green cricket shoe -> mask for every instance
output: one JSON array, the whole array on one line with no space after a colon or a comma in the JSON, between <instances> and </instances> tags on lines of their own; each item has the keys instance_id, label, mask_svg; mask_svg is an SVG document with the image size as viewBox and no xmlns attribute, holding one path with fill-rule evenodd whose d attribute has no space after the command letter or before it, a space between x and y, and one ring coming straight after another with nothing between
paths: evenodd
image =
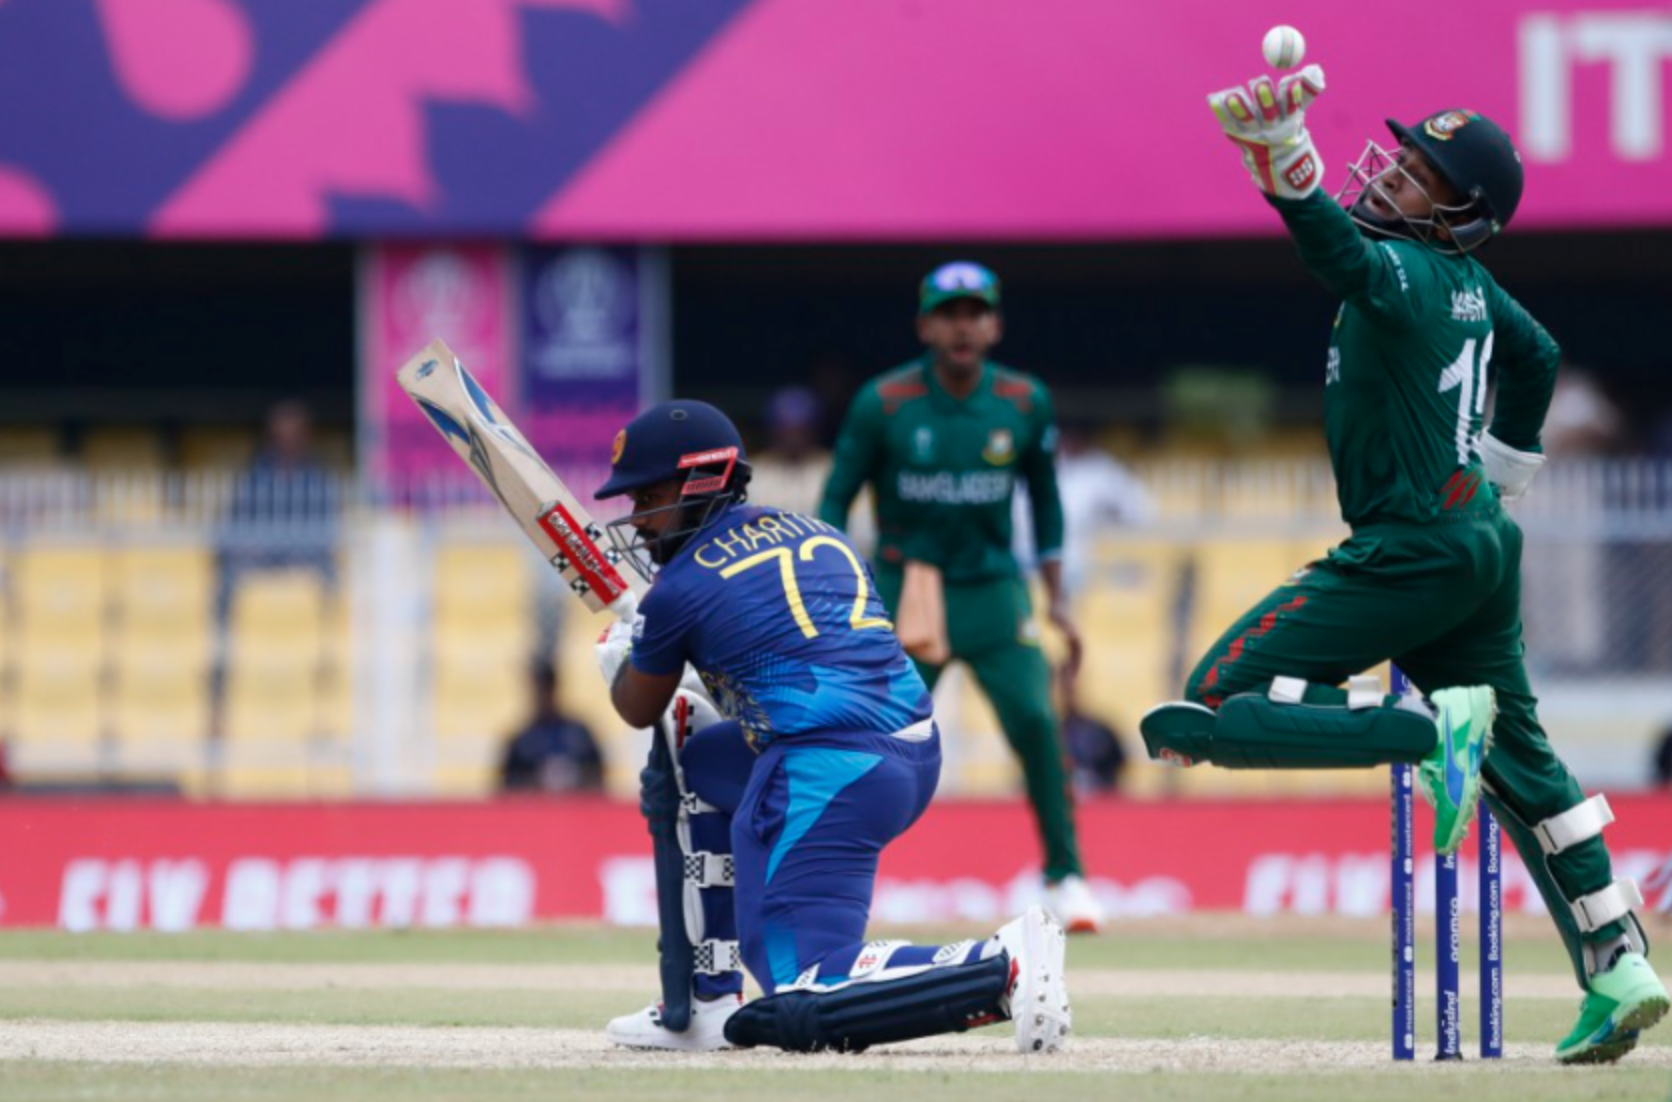
<instances>
[{"instance_id":1,"label":"green cricket shoe","mask_svg":"<svg viewBox=\"0 0 1672 1102\"><path fill-rule=\"evenodd\" d=\"M1476 813L1480 794L1480 769L1485 756L1491 745L1493 726L1497 712L1495 692L1488 685L1441 689L1429 697L1437 712L1435 723L1439 734L1434 748L1420 763L1418 774L1429 803L1435 808L1434 848L1438 854L1454 854L1463 842Z\"/></svg>"},{"instance_id":2,"label":"green cricket shoe","mask_svg":"<svg viewBox=\"0 0 1672 1102\"><path fill-rule=\"evenodd\" d=\"M1588 990L1581 1004L1578 1020L1569 1034L1556 1048L1556 1058L1563 1064L1598 1064L1618 1061L1636 1046L1641 1031L1658 1023L1672 1006L1667 990L1642 953L1629 952L1621 954L1609 971L1591 977Z\"/></svg>"}]
</instances>

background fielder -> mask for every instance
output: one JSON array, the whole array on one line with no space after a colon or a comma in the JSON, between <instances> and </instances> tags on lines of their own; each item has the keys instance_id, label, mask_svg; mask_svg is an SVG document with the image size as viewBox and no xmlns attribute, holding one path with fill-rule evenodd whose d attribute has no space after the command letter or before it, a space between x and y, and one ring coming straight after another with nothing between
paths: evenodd
<instances>
[{"instance_id":1,"label":"background fielder","mask_svg":"<svg viewBox=\"0 0 1672 1102\"><path fill-rule=\"evenodd\" d=\"M867 483L873 486L878 535L875 566L883 601L897 613L909 565L927 563L945 580L944 602L951 657L964 661L988 698L1020 763L1043 845L1047 904L1071 931L1096 931L1104 916L1085 882L1048 663L1040 645L1028 591L1012 550L1012 504L1018 482L1026 488L1032 508L1034 540L1049 601L1048 614L1067 642L1069 677L1079 668L1081 643L1062 582L1063 517L1053 463L1056 431L1049 393L1040 381L985 359L1002 334L999 281L981 265L958 261L931 272L920 287L918 331L928 354L869 383L855 399L842 428L818 515L830 524L846 528L854 499ZM931 689L944 668L944 661L917 661L918 669Z\"/></svg>"}]
</instances>

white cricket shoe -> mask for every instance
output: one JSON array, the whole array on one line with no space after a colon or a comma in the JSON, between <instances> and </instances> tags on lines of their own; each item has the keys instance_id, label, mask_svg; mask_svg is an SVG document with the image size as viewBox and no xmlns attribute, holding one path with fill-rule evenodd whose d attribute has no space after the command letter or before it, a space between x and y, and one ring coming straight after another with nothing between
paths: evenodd
<instances>
[{"instance_id":1,"label":"white cricket shoe","mask_svg":"<svg viewBox=\"0 0 1672 1102\"><path fill-rule=\"evenodd\" d=\"M1011 981L1006 1006L1014 1023L1017 1048L1024 1053L1054 1053L1064 1045L1071 1028L1072 1017L1065 977L1065 931L1042 907L1033 904L1020 917L1001 928L995 936L1011 960Z\"/></svg>"},{"instance_id":2,"label":"white cricket shoe","mask_svg":"<svg viewBox=\"0 0 1672 1102\"><path fill-rule=\"evenodd\" d=\"M1098 933L1106 918L1103 907L1092 893L1086 881L1078 875L1069 875L1056 883L1045 886L1045 907L1069 933Z\"/></svg>"},{"instance_id":3,"label":"white cricket shoe","mask_svg":"<svg viewBox=\"0 0 1672 1102\"><path fill-rule=\"evenodd\" d=\"M690 1025L684 1033L673 1032L661 1024L661 1003L654 1003L639 1012L618 1017L610 1021L606 1029L608 1039L618 1045L629 1048L686 1051L717 1051L734 1047L724 1036L724 1025L742 1005L741 995L727 995L713 1000L693 999Z\"/></svg>"}]
</instances>

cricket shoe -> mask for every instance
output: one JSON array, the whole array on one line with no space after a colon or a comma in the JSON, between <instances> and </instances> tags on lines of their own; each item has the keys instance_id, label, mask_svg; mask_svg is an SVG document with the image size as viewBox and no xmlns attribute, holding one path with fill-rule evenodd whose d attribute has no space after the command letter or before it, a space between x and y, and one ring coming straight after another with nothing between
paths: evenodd
<instances>
[{"instance_id":1,"label":"cricket shoe","mask_svg":"<svg viewBox=\"0 0 1672 1102\"><path fill-rule=\"evenodd\" d=\"M1417 771L1426 797L1435 810L1434 849L1442 855L1455 853L1462 843L1475 816L1479 801L1481 765L1492 743L1493 726L1497 712L1495 692L1488 685L1441 689L1429 697L1437 714L1435 720L1438 735L1435 747L1422 761Z\"/></svg>"},{"instance_id":2,"label":"cricket shoe","mask_svg":"<svg viewBox=\"0 0 1672 1102\"><path fill-rule=\"evenodd\" d=\"M724 1036L724 1025L742 1005L741 995L723 995L713 1000L693 999L690 1024L684 1032L674 1032L661 1023L661 1003L654 1003L639 1012L618 1017L610 1021L606 1029L608 1039L619 1046L640 1049L657 1049L683 1051L717 1051L734 1047Z\"/></svg>"},{"instance_id":3,"label":"cricket shoe","mask_svg":"<svg viewBox=\"0 0 1672 1102\"><path fill-rule=\"evenodd\" d=\"M1650 1028L1661 1020L1672 1006L1667 990L1642 953L1623 952L1606 972L1597 973L1591 977L1574 1027L1556 1049L1556 1059L1565 1064L1613 1063L1629 1053L1637 1044L1641 1030Z\"/></svg>"},{"instance_id":4,"label":"cricket shoe","mask_svg":"<svg viewBox=\"0 0 1672 1102\"><path fill-rule=\"evenodd\" d=\"M1024 1053L1053 1053L1062 1048L1071 1029L1071 1010L1064 972L1066 936L1062 927L1041 907L1033 904L1018 918L1005 925L995 935L1011 962L1011 975L1003 1006L1014 1023L1017 1048Z\"/></svg>"},{"instance_id":5,"label":"cricket shoe","mask_svg":"<svg viewBox=\"0 0 1672 1102\"><path fill-rule=\"evenodd\" d=\"M1098 933L1106 917L1103 907L1096 898L1084 878L1078 875L1070 875L1053 884L1049 883L1045 886L1045 908L1068 933Z\"/></svg>"}]
</instances>

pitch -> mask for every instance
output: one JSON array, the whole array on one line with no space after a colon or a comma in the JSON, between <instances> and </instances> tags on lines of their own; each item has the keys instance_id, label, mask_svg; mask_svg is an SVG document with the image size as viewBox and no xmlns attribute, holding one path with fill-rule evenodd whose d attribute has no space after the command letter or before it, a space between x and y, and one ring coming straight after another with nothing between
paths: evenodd
<instances>
[{"instance_id":1,"label":"pitch","mask_svg":"<svg viewBox=\"0 0 1672 1102\"><path fill-rule=\"evenodd\" d=\"M1001 1027L848 1056L798 1057L760 1050L685 1057L615 1050L602 1039L602 1021L655 992L650 935L577 925L516 932L385 932L261 935L80 935L10 932L0 939L0 1097L341 1099L546 1097L724 1099L835 1098L1000 1099L1047 1091L1116 1092L1124 1099L1311 1098L1408 1099L1412 1090L1465 1089L1472 1098L1528 1101L1610 1093L1661 1098L1672 1073L1672 1039L1653 1036L1617 1068L1563 1069L1548 1055L1577 998L1559 945L1540 921L1514 920L1508 932L1506 1060L1395 1067L1390 1060L1386 921L1261 920L1211 915L1179 920L1116 923L1113 933L1069 946L1077 1032L1068 1051L1053 1059L1022 1059ZM1421 1053L1433 1053L1431 975L1419 973ZM907 930L899 934L930 940L963 931ZM1474 1012L1473 992L1465 985L1466 1013Z\"/></svg>"}]
</instances>

